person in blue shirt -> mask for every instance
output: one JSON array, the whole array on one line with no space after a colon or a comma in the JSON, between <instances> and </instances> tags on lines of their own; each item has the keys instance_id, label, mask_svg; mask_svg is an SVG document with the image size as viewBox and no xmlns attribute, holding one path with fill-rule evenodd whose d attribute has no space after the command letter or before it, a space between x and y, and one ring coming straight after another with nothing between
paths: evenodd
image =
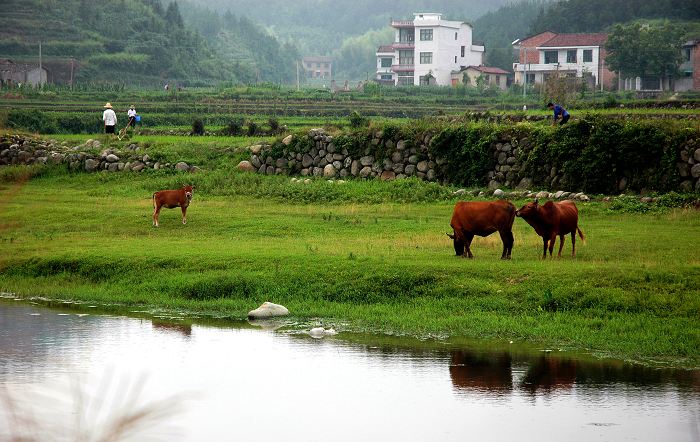
<instances>
[{"instance_id":1,"label":"person in blue shirt","mask_svg":"<svg viewBox=\"0 0 700 442\"><path fill-rule=\"evenodd\" d=\"M549 102L547 105L548 108L554 112L553 121L552 125L556 125L558 119L561 118L560 125L567 123L570 118L570 114L560 105Z\"/></svg>"}]
</instances>

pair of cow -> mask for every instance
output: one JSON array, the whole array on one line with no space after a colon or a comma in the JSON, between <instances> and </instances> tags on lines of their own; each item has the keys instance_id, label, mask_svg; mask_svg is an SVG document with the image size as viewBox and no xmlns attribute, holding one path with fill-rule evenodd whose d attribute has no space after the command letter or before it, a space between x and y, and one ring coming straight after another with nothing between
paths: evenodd
<instances>
[{"instance_id":1,"label":"pair of cow","mask_svg":"<svg viewBox=\"0 0 700 442\"><path fill-rule=\"evenodd\" d=\"M572 240L572 256L575 256L575 235L577 231L583 241L584 236L578 225L578 209L572 201L548 202L540 206L537 199L517 210L509 201L481 202L458 202L454 209L451 224L454 233L448 236L453 239L455 252L459 256L473 257L470 247L474 236L487 236L498 231L503 242L502 259L510 259L514 240L512 229L515 216L522 218L535 229L536 233L544 239L543 257L546 257L547 247L551 257L557 236L561 237L558 256L561 256L565 235L570 233ZM182 213L182 223L186 225L186 212L193 195L193 186L185 186L181 189L160 191L153 194L153 225L158 228L160 211L162 207L170 208L181 207Z\"/></svg>"},{"instance_id":2,"label":"pair of cow","mask_svg":"<svg viewBox=\"0 0 700 442\"><path fill-rule=\"evenodd\" d=\"M504 244L501 259L510 259L514 241L512 226L516 216L520 217L535 229L536 233L543 238L543 258L547 257L547 248L551 257L557 236L561 237L558 255L560 258L566 235L570 233L572 241L572 256L575 256L575 236L577 232L580 238L584 241L584 234L578 226L578 209L573 201L549 202L542 205L536 199L518 210L508 201L482 202L458 202L455 206L451 222L454 234L448 236L453 239L454 247L457 256L473 257L470 247L474 236L480 236L485 237L498 231Z\"/></svg>"}]
</instances>

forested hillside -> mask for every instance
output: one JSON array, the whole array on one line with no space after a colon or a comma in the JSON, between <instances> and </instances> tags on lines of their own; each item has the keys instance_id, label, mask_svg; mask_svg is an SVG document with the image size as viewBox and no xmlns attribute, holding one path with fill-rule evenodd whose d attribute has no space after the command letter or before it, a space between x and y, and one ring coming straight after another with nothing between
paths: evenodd
<instances>
[{"instance_id":1,"label":"forested hillside","mask_svg":"<svg viewBox=\"0 0 700 442\"><path fill-rule=\"evenodd\" d=\"M391 19L411 19L414 12L442 12L447 19L471 21L483 14L505 4L513 2L513 0L406 0L399 2L392 0L357 0L350 2L334 0L268 0L264 1L252 0L190 0L222 12L229 11L239 16L248 16L257 23L268 28L276 35L286 41L291 40L299 47L303 55L328 55L340 48L346 38L355 37L371 30L379 30L387 26Z\"/></svg>"},{"instance_id":2,"label":"forested hillside","mask_svg":"<svg viewBox=\"0 0 700 442\"><path fill-rule=\"evenodd\" d=\"M552 4L552 0L527 0L517 3L513 3L503 6L496 10L485 14L474 22L474 39L483 41L486 47L485 58L486 65L499 67L511 71L515 55L511 43L518 38L529 35L531 27L538 16L542 13L543 9Z\"/></svg>"},{"instance_id":3,"label":"forested hillside","mask_svg":"<svg viewBox=\"0 0 700 442\"><path fill-rule=\"evenodd\" d=\"M668 19L688 21L695 20L700 20L700 1L695 0L567 0L554 3L550 7L543 10L533 23L531 30L532 34L548 30L559 32L593 32L602 30L613 24L627 22L638 19Z\"/></svg>"},{"instance_id":4,"label":"forested hillside","mask_svg":"<svg viewBox=\"0 0 700 442\"><path fill-rule=\"evenodd\" d=\"M63 70L69 69L70 57L75 57L76 77L77 82L104 83L126 82L133 85L175 82L187 85L207 84L223 81L242 83L258 80L267 81L280 81L279 67L291 63L282 56L287 53L293 60L296 56L292 47L284 47L249 20L228 16L226 20L213 15L221 24L207 40L183 20L183 9L194 5L179 6L176 2L156 0L117 0L110 2L100 2L89 0L3 0L0 12L0 58L36 62L41 42L43 62ZM231 48L239 48L238 54L232 54ZM59 75L64 81L67 75Z\"/></svg>"},{"instance_id":5,"label":"forested hillside","mask_svg":"<svg viewBox=\"0 0 700 442\"><path fill-rule=\"evenodd\" d=\"M295 81L296 75L296 63L301 57L296 46L290 43L281 43L262 28L243 15L238 17L229 11L222 14L196 4L182 1L182 10L185 21L198 31L207 41L212 48L225 59L233 63L239 75L245 82L262 81L290 83Z\"/></svg>"}]
</instances>

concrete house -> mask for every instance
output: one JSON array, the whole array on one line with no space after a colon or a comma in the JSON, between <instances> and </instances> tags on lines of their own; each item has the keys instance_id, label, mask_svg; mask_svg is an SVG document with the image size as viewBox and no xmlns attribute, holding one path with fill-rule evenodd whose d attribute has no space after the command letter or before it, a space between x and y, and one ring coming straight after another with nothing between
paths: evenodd
<instances>
[{"instance_id":1,"label":"concrete house","mask_svg":"<svg viewBox=\"0 0 700 442\"><path fill-rule=\"evenodd\" d=\"M502 90L506 90L508 86L508 78L510 74L509 72L496 67L478 66L468 66L452 73L452 85L455 86L462 84L474 86L478 86L478 79L482 78L486 87L495 87Z\"/></svg>"},{"instance_id":2,"label":"concrete house","mask_svg":"<svg viewBox=\"0 0 700 442\"><path fill-rule=\"evenodd\" d=\"M46 84L49 76L47 69L35 65L24 63L16 63L9 59L0 59L0 84L25 84L34 86Z\"/></svg>"},{"instance_id":3,"label":"concrete house","mask_svg":"<svg viewBox=\"0 0 700 442\"><path fill-rule=\"evenodd\" d=\"M604 33L584 34L558 34L548 31L539 34L514 41L513 45L519 52L519 61L513 64L515 84L543 84L551 75L580 78L592 86L610 89L614 86L615 74L608 69L605 63L606 52L604 47L608 35Z\"/></svg>"},{"instance_id":4,"label":"concrete house","mask_svg":"<svg viewBox=\"0 0 700 442\"><path fill-rule=\"evenodd\" d=\"M320 57L303 57L302 62L303 68L308 78L332 79L332 71L333 59L330 57L318 56Z\"/></svg>"},{"instance_id":5,"label":"concrete house","mask_svg":"<svg viewBox=\"0 0 700 442\"><path fill-rule=\"evenodd\" d=\"M394 42L389 45L380 46L376 52L377 60L376 79L381 83L395 85L441 85L446 86L452 84L452 72L460 70L462 66L478 66L483 64L484 45L474 44L472 37L472 26L464 22L444 20L440 13L414 13L414 20L393 20L390 25L396 30Z\"/></svg>"},{"instance_id":6,"label":"concrete house","mask_svg":"<svg viewBox=\"0 0 700 442\"><path fill-rule=\"evenodd\" d=\"M700 91L700 39L694 39L686 42L682 48L683 62L680 67L681 77L675 81L674 87L674 91L679 92L687 91L691 90Z\"/></svg>"}]
</instances>

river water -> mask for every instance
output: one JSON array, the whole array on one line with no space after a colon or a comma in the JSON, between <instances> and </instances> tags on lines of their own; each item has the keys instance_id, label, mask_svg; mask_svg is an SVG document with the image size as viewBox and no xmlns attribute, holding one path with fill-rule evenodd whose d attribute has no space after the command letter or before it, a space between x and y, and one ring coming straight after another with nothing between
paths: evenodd
<instances>
[{"instance_id":1,"label":"river water","mask_svg":"<svg viewBox=\"0 0 700 442\"><path fill-rule=\"evenodd\" d=\"M117 434L126 440L357 441L594 441L700 441L700 371L657 369L541 348L506 343L423 341L394 337L342 333L316 340L294 323L278 328L240 323L227 327L170 323L152 318L136 318L101 314L95 309L51 309L0 299L0 440L95 440Z\"/></svg>"}]
</instances>

